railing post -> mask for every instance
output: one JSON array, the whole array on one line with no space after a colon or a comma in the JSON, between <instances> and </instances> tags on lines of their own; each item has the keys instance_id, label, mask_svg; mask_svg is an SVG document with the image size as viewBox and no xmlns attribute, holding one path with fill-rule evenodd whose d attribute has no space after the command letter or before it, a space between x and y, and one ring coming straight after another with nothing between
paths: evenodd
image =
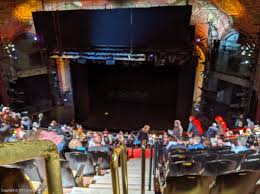
<instances>
[{"instance_id":1,"label":"railing post","mask_svg":"<svg viewBox=\"0 0 260 194\"><path fill-rule=\"evenodd\" d=\"M150 144L150 157L149 172L149 179L148 190L151 191L151 187L152 173L152 165L153 161L152 163L153 159L153 144Z\"/></svg>"},{"instance_id":2,"label":"railing post","mask_svg":"<svg viewBox=\"0 0 260 194\"><path fill-rule=\"evenodd\" d=\"M113 194L120 194L120 188L119 175L118 168L119 160L119 156L121 156L121 164L122 174L122 178L123 194L128 194L128 189L127 164L127 158L126 149L124 145L123 145L116 147L113 151L111 159L111 174L112 182Z\"/></svg>"},{"instance_id":3,"label":"railing post","mask_svg":"<svg viewBox=\"0 0 260 194\"><path fill-rule=\"evenodd\" d=\"M158 156L158 144L157 139L154 143L154 160L153 173L154 177L156 173L157 164Z\"/></svg>"},{"instance_id":4,"label":"railing post","mask_svg":"<svg viewBox=\"0 0 260 194\"><path fill-rule=\"evenodd\" d=\"M123 150L121 154L121 164L122 176L122 180L123 192L124 194L128 194L128 179L127 164L127 151L125 146L124 145Z\"/></svg>"},{"instance_id":5,"label":"railing post","mask_svg":"<svg viewBox=\"0 0 260 194\"><path fill-rule=\"evenodd\" d=\"M141 147L142 151L141 166L142 170L141 168L141 194L145 194L145 176L146 164L145 166L146 160L145 156L146 150L146 146L144 142L143 141Z\"/></svg>"}]
</instances>

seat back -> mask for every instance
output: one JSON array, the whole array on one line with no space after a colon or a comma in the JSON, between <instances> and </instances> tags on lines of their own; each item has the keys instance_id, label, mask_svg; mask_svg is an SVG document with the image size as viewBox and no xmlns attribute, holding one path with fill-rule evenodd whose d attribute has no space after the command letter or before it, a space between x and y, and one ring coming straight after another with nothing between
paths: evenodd
<instances>
[{"instance_id":1,"label":"seat back","mask_svg":"<svg viewBox=\"0 0 260 194\"><path fill-rule=\"evenodd\" d=\"M107 147L93 147L89 149L88 152L92 157L95 163L99 168L101 170L111 169L110 168L110 164L111 152L109 148Z\"/></svg>"},{"instance_id":2,"label":"seat back","mask_svg":"<svg viewBox=\"0 0 260 194\"><path fill-rule=\"evenodd\" d=\"M253 159L255 160L250 160L242 162L240 168L242 170L260 170L260 159Z\"/></svg>"},{"instance_id":3,"label":"seat back","mask_svg":"<svg viewBox=\"0 0 260 194\"><path fill-rule=\"evenodd\" d=\"M206 162L204 165L204 170L203 174L207 176L215 176L226 173L226 172L235 170L237 165L237 162L233 160L214 160L212 161Z\"/></svg>"},{"instance_id":4,"label":"seat back","mask_svg":"<svg viewBox=\"0 0 260 194\"><path fill-rule=\"evenodd\" d=\"M219 154L211 153L206 153L204 154L194 155L193 158L194 161L199 162L202 164L203 167L205 163L209 161L217 160L219 156L217 155Z\"/></svg>"},{"instance_id":5,"label":"seat back","mask_svg":"<svg viewBox=\"0 0 260 194\"><path fill-rule=\"evenodd\" d=\"M0 183L1 193L10 194L34 194L34 192L32 186L29 181L25 176L20 168L13 167L1 166L0 169Z\"/></svg>"},{"instance_id":6,"label":"seat back","mask_svg":"<svg viewBox=\"0 0 260 194\"><path fill-rule=\"evenodd\" d=\"M178 154L174 155L169 155L168 159L169 157L169 163L172 163L180 161L191 161L192 159L193 158L189 155L181 154Z\"/></svg>"},{"instance_id":7,"label":"seat back","mask_svg":"<svg viewBox=\"0 0 260 194\"><path fill-rule=\"evenodd\" d=\"M251 194L255 193L256 187L256 183L259 178L259 172L247 171L240 171L238 172L234 172L222 175L217 176L215 184L210 193L211 194Z\"/></svg>"},{"instance_id":8,"label":"seat back","mask_svg":"<svg viewBox=\"0 0 260 194\"><path fill-rule=\"evenodd\" d=\"M24 161L16 163L14 165L22 169L26 175L30 178L31 181L42 182L42 177L40 175L38 168L34 162L34 160L27 160L29 161Z\"/></svg>"},{"instance_id":9,"label":"seat back","mask_svg":"<svg viewBox=\"0 0 260 194\"><path fill-rule=\"evenodd\" d=\"M256 150L248 150L244 151L241 151L237 153L242 154L243 154L247 156L250 155L257 153L256 152Z\"/></svg>"},{"instance_id":10,"label":"seat back","mask_svg":"<svg viewBox=\"0 0 260 194\"><path fill-rule=\"evenodd\" d=\"M256 159L260 159L260 154L250 154L252 155L248 155L246 159L249 160Z\"/></svg>"},{"instance_id":11,"label":"seat back","mask_svg":"<svg viewBox=\"0 0 260 194\"><path fill-rule=\"evenodd\" d=\"M95 168L93 163L93 159L91 155L90 154L75 152L69 152L65 153L65 155L66 159L69 161L69 165L72 170L78 171L80 168L80 167L82 164L85 165L83 172L83 176L94 176L95 174Z\"/></svg>"},{"instance_id":12,"label":"seat back","mask_svg":"<svg viewBox=\"0 0 260 194\"><path fill-rule=\"evenodd\" d=\"M176 162L169 165L169 170L167 174L167 177L176 176L188 175L199 174L202 169L202 167L201 163L197 162L179 161L181 162Z\"/></svg>"},{"instance_id":13,"label":"seat back","mask_svg":"<svg viewBox=\"0 0 260 194\"><path fill-rule=\"evenodd\" d=\"M221 155L220 159L229 160L236 161L237 165L236 167L238 167L243 160L245 159L245 155L241 154L225 154Z\"/></svg>"},{"instance_id":14,"label":"seat back","mask_svg":"<svg viewBox=\"0 0 260 194\"><path fill-rule=\"evenodd\" d=\"M214 180L214 178L212 177L203 176L199 175L183 175L185 176L173 177L168 177L166 180L166 186L163 192L163 194L209 194L210 189L209 185L211 185Z\"/></svg>"},{"instance_id":15,"label":"seat back","mask_svg":"<svg viewBox=\"0 0 260 194\"><path fill-rule=\"evenodd\" d=\"M71 188L76 186L76 183L74 179L73 173L71 169L68 161L66 160L62 160L60 161L61 167L61 172L62 184L63 188Z\"/></svg>"}]
</instances>

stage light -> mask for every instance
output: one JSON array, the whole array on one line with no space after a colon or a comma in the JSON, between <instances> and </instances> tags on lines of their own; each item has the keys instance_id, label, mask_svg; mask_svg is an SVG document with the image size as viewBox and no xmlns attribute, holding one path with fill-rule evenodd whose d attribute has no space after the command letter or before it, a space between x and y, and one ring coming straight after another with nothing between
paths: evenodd
<instances>
[{"instance_id":1,"label":"stage light","mask_svg":"<svg viewBox=\"0 0 260 194\"><path fill-rule=\"evenodd\" d=\"M13 48L12 47L12 51L15 51L17 49Z\"/></svg>"},{"instance_id":2,"label":"stage light","mask_svg":"<svg viewBox=\"0 0 260 194\"><path fill-rule=\"evenodd\" d=\"M244 51L240 54L245 55L247 53Z\"/></svg>"},{"instance_id":3,"label":"stage light","mask_svg":"<svg viewBox=\"0 0 260 194\"><path fill-rule=\"evenodd\" d=\"M249 52L248 56L252 56L251 52L250 54Z\"/></svg>"},{"instance_id":4,"label":"stage light","mask_svg":"<svg viewBox=\"0 0 260 194\"><path fill-rule=\"evenodd\" d=\"M12 57L12 55L9 55L9 57Z\"/></svg>"},{"instance_id":5,"label":"stage light","mask_svg":"<svg viewBox=\"0 0 260 194\"><path fill-rule=\"evenodd\" d=\"M201 42L201 39L200 38L196 38L196 42L199 43Z\"/></svg>"},{"instance_id":6,"label":"stage light","mask_svg":"<svg viewBox=\"0 0 260 194\"><path fill-rule=\"evenodd\" d=\"M104 115L107 116L109 115L109 112L105 112Z\"/></svg>"},{"instance_id":7,"label":"stage light","mask_svg":"<svg viewBox=\"0 0 260 194\"><path fill-rule=\"evenodd\" d=\"M248 64L249 64L249 61L247 60L243 63Z\"/></svg>"},{"instance_id":8,"label":"stage light","mask_svg":"<svg viewBox=\"0 0 260 194\"><path fill-rule=\"evenodd\" d=\"M36 36L33 38L36 42L38 40L37 36Z\"/></svg>"},{"instance_id":9,"label":"stage light","mask_svg":"<svg viewBox=\"0 0 260 194\"><path fill-rule=\"evenodd\" d=\"M7 45L5 48L6 49L8 49Z\"/></svg>"}]
</instances>

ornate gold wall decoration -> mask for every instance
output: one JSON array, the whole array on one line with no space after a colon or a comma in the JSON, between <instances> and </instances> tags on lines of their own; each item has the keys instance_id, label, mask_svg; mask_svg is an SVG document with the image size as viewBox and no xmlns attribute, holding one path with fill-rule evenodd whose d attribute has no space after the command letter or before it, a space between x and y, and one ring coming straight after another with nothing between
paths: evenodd
<instances>
[{"instance_id":1,"label":"ornate gold wall decoration","mask_svg":"<svg viewBox=\"0 0 260 194\"><path fill-rule=\"evenodd\" d=\"M31 0L29 1L24 3L18 4L15 8L13 12L13 15L17 18L23 21L27 21L32 19L32 12L35 11L40 10L41 8L41 2L36 0Z\"/></svg>"},{"instance_id":2,"label":"ornate gold wall decoration","mask_svg":"<svg viewBox=\"0 0 260 194\"><path fill-rule=\"evenodd\" d=\"M231 16L237 16L241 15L244 9L243 5L241 4L240 0L213 0L213 1L216 5L217 6L226 13Z\"/></svg>"}]
</instances>

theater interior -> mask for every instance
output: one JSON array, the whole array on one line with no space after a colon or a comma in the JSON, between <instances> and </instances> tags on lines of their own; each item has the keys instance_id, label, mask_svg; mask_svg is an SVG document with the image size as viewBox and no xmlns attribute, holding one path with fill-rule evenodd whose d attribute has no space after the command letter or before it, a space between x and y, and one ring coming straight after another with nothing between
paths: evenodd
<instances>
[{"instance_id":1,"label":"theater interior","mask_svg":"<svg viewBox=\"0 0 260 194\"><path fill-rule=\"evenodd\" d=\"M260 0L64 0L0 0L0 193L7 194L178 194L260 194Z\"/></svg>"}]
</instances>

